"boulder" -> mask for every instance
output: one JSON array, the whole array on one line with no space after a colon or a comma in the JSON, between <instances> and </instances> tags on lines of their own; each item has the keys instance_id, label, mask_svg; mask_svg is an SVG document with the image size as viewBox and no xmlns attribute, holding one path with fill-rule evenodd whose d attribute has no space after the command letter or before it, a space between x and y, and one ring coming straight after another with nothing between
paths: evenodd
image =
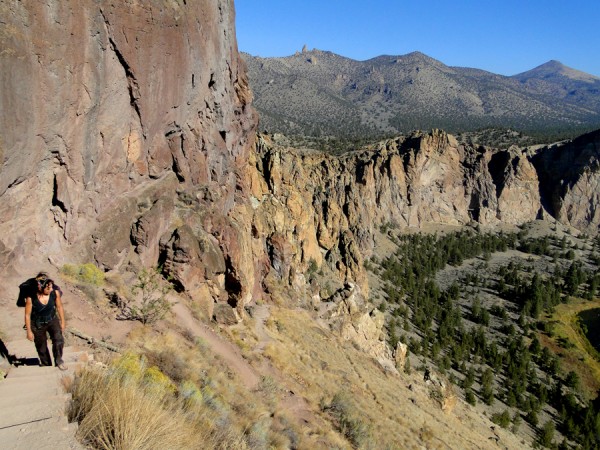
<instances>
[{"instance_id":1,"label":"boulder","mask_svg":"<svg viewBox=\"0 0 600 450\"><path fill-rule=\"evenodd\" d=\"M213 319L218 323L223 325L232 326L240 323L242 319L240 317L236 309L235 309L226 303L218 303L214 305L213 312Z\"/></svg>"},{"instance_id":2,"label":"boulder","mask_svg":"<svg viewBox=\"0 0 600 450\"><path fill-rule=\"evenodd\" d=\"M394 351L394 358L396 367L399 371L403 371L405 366L408 349L407 345L401 342L398 342L395 350Z\"/></svg>"}]
</instances>

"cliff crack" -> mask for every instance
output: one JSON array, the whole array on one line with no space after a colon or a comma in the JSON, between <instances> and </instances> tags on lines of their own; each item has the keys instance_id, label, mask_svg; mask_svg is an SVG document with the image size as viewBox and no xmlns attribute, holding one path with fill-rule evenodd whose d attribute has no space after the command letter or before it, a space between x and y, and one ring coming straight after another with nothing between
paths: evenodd
<instances>
[{"instance_id":1,"label":"cliff crack","mask_svg":"<svg viewBox=\"0 0 600 450\"><path fill-rule=\"evenodd\" d=\"M113 38L109 21L102 10L99 10L104 20L108 39L111 48L124 70L127 80L130 103L137 115L144 139L146 137L146 133L141 113L141 109L139 103L140 95L138 82L130 65L125 58L123 54L119 49L114 39Z\"/></svg>"},{"instance_id":2,"label":"cliff crack","mask_svg":"<svg viewBox=\"0 0 600 450\"><path fill-rule=\"evenodd\" d=\"M56 175L54 177L53 188L53 192L52 205L55 206L59 207L64 213L68 212L67 208L63 201L59 199L58 190L58 181Z\"/></svg>"}]
</instances>

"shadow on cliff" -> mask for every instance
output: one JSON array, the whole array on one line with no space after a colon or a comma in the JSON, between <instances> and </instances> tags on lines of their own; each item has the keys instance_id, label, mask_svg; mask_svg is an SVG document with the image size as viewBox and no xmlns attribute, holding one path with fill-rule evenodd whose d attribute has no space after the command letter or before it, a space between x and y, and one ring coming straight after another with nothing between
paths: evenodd
<instances>
[{"instance_id":1,"label":"shadow on cliff","mask_svg":"<svg viewBox=\"0 0 600 450\"><path fill-rule=\"evenodd\" d=\"M531 158L531 162L535 168L538 176L540 198L543 208L556 218L560 210L562 201L566 193L570 190L586 171L597 172L600 168L600 129L578 137L571 141L561 144L555 144L544 148L539 151Z\"/></svg>"}]
</instances>

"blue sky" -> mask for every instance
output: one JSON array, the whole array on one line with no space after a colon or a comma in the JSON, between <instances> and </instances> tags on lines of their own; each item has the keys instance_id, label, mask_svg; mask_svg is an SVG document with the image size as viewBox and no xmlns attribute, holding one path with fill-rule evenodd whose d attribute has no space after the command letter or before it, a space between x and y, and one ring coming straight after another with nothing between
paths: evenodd
<instances>
[{"instance_id":1,"label":"blue sky","mask_svg":"<svg viewBox=\"0 0 600 450\"><path fill-rule=\"evenodd\" d=\"M301 49L305 43L309 49L317 48L362 61L383 54L398 55L420 51L450 66L474 67L505 75L513 75L533 68L550 60L557 60L570 67L600 76L600 0L478 0L419 0L307 0L295 2L283 0L235 0L238 49L256 56L288 56Z\"/></svg>"}]
</instances>

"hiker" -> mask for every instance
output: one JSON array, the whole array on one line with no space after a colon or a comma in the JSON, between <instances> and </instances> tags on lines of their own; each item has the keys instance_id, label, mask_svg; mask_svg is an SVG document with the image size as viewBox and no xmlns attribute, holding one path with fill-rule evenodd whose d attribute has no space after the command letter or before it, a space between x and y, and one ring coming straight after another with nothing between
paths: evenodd
<instances>
[{"instance_id":1,"label":"hiker","mask_svg":"<svg viewBox=\"0 0 600 450\"><path fill-rule=\"evenodd\" d=\"M63 333L65 329L65 319L60 290L54 288L54 281L42 275L37 277L37 291L26 298L25 311L25 325L27 332L27 339L35 343L41 366L51 366L52 364L47 345L47 335L49 334L52 341L52 351L55 365L61 370L67 370L62 358L64 342Z\"/></svg>"}]
</instances>

